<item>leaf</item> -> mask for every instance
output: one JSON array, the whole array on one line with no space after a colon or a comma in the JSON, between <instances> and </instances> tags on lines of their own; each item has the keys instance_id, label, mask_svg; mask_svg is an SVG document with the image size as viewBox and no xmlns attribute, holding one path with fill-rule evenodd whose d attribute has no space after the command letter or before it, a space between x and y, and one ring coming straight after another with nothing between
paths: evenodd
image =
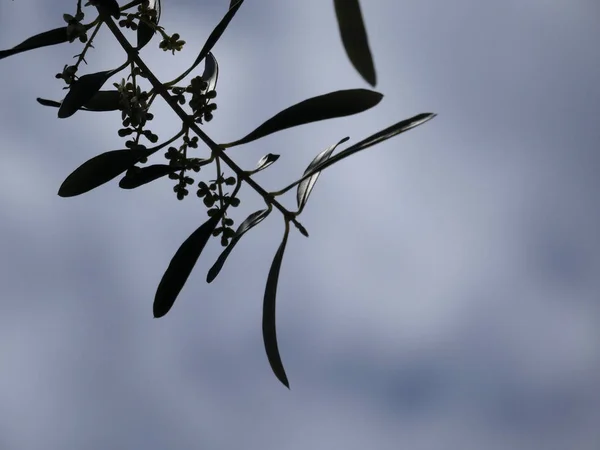
<instances>
[{"instance_id":1,"label":"leaf","mask_svg":"<svg viewBox=\"0 0 600 450\"><path fill-rule=\"evenodd\" d=\"M286 227L283 239L274 257L268 276L265 291L263 305L263 310L262 327L264 344L269 363L276 377L289 389L289 383L280 356L277 342L276 329L276 293L280 269L289 233L289 222L286 221Z\"/></svg>"},{"instance_id":2,"label":"leaf","mask_svg":"<svg viewBox=\"0 0 600 450\"><path fill-rule=\"evenodd\" d=\"M62 197L71 197L79 195L89 191L111 180L132 167L141 159L152 154L153 150L143 149L125 149L121 150L110 151L97 156L85 162L69 175L62 184L57 194Z\"/></svg>"},{"instance_id":3,"label":"leaf","mask_svg":"<svg viewBox=\"0 0 600 450\"><path fill-rule=\"evenodd\" d=\"M38 98L35 100L42 105L52 107L56 107L56 108L60 107L60 102L58 102L53 100Z\"/></svg>"},{"instance_id":4,"label":"leaf","mask_svg":"<svg viewBox=\"0 0 600 450\"><path fill-rule=\"evenodd\" d=\"M261 158L258 162L256 168L250 172L253 174L265 169L271 165L276 161L279 159L280 155L269 153Z\"/></svg>"},{"instance_id":5,"label":"leaf","mask_svg":"<svg viewBox=\"0 0 600 450\"><path fill-rule=\"evenodd\" d=\"M347 54L352 64L362 77L372 86L376 86L376 74L361 11L359 1L357 0L334 0L335 11L342 41Z\"/></svg>"},{"instance_id":6,"label":"leaf","mask_svg":"<svg viewBox=\"0 0 600 450\"><path fill-rule=\"evenodd\" d=\"M310 178L315 174L343 159L359 151L384 141L396 135L416 127L430 120L437 115L433 113L423 113L397 123L355 144L334 156L323 160L311 169L306 171L302 177L278 192L279 196L295 186Z\"/></svg>"},{"instance_id":7,"label":"leaf","mask_svg":"<svg viewBox=\"0 0 600 450\"><path fill-rule=\"evenodd\" d=\"M213 54L209 53L206 58L205 63L205 68L203 73L202 78L208 84L207 91L215 90L217 83L219 70L217 61Z\"/></svg>"},{"instance_id":8,"label":"leaf","mask_svg":"<svg viewBox=\"0 0 600 450\"><path fill-rule=\"evenodd\" d=\"M84 75L78 79L72 84L59 109L58 114L58 118L66 118L71 116L84 105L88 103L97 94L104 83L114 74L114 70L110 70L91 74Z\"/></svg>"},{"instance_id":9,"label":"leaf","mask_svg":"<svg viewBox=\"0 0 600 450\"><path fill-rule=\"evenodd\" d=\"M0 59L2 59L12 55L31 50L43 47L64 43L69 41L69 37L67 34L67 27L61 27L31 37L11 49L0 51Z\"/></svg>"},{"instance_id":10,"label":"leaf","mask_svg":"<svg viewBox=\"0 0 600 450\"><path fill-rule=\"evenodd\" d=\"M80 109L90 111L102 112L118 110L120 107L120 95L118 91L114 90L101 90ZM35 99L41 104L45 106L61 108L61 103L53 100L39 98Z\"/></svg>"},{"instance_id":11,"label":"leaf","mask_svg":"<svg viewBox=\"0 0 600 450\"><path fill-rule=\"evenodd\" d=\"M89 4L96 6L98 10L100 15L112 16L117 20L120 16L120 8L117 0L90 0Z\"/></svg>"},{"instance_id":12,"label":"leaf","mask_svg":"<svg viewBox=\"0 0 600 450\"><path fill-rule=\"evenodd\" d=\"M81 108L90 111L114 111L120 109L120 102L121 94L116 90L100 90Z\"/></svg>"},{"instance_id":13,"label":"leaf","mask_svg":"<svg viewBox=\"0 0 600 450\"><path fill-rule=\"evenodd\" d=\"M148 24L144 20L139 20L138 24L137 35L137 50L140 50L150 42L156 32L156 28ZM148 7L148 9L154 9L157 13L156 17L151 20L157 26L160 20L161 9L161 5L160 0L150 0Z\"/></svg>"},{"instance_id":14,"label":"leaf","mask_svg":"<svg viewBox=\"0 0 600 450\"><path fill-rule=\"evenodd\" d=\"M436 113L423 113L397 123L351 146L339 153L329 158L316 166L309 172L313 174L320 171L353 154L384 141L399 134L423 124L435 117ZM307 179L306 174L300 180Z\"/></svg>"},{"instance_id":15,"label":"leaf","mask_svg":"<svg viewBox=\"0 0 600 450\"><path fill-rule=\"evenodd\" d=\"M298 185L297 194L298 214L300 214L308 200L310 194L321 172L317 172L309 178L304 180ZM345 137L336 144L332 145L318 154L309 165L306 169L304 173L305 174L309 173L312 169L322 162L329 158L329 157L336 147L349 140L349 137Z\"/></svg>"},{"instance_id":16,"label":"leaf","mask_svg":"<svg viewBox=\"0 0 600 450\"><path fill-rule=\"evenodd\" d=\"M317 121L347 116L362 112L378 104L384 96L378 92L362 89L350 89L337 91L308 99L294 105L280 112L265 122L245 137L237 141L220 145L226 148L247 143L284 129Z\"/></svg>"},{"instance_id":17,"label":"leaf","mask_svg":"<svg viewBox=\"0 0 600 450\"><path fill-rule=\"evenodd\" d=\"M239 0L235 2L232 1L229 9L217 26L212 31L192 66L177 78L181 79L188 75L192 70L196 68L209 53L220 38L244 1L245 0Z\"/></svg>"},{"instance_id":18,"label":"leaf","mask_svg":"<svg viewBox=\"0 0 600 450\"><path fill-rule=\"evenodd\" d=\"M233 249L245 233L258 224L267 217L271 210L266 209L255 212L251 214L241 223L229 244L220 255L207 274L207 283L211 283L217 276L221 270L226 260Z\"/></svg>"},{"instance_id":19,"label":"leaf","mask_svg":"<svg viewBox=\"0 0 600 450\"><path fill-rule=\"evenodd\" d=\"M223 215L223 211L220 210L219 213L215 214L186 239L176 252L171 261L158 286L153 305L153 313L155 318L160 318L167 314L173 305L182 288L187 280L201 253Z\"/></svg>"},{"instance_id":20,"label":"leaf","mask_svg":"<svg viewBox=\"0 0 600 450\"><path fill-rule=\"evenodd\" d=\"M161 164L156 164L148 166L131 170L120 180L119 185L122 189L133 189L153 181L164 176L182 169L183 168Z\"/></svg>"}]
</instances>

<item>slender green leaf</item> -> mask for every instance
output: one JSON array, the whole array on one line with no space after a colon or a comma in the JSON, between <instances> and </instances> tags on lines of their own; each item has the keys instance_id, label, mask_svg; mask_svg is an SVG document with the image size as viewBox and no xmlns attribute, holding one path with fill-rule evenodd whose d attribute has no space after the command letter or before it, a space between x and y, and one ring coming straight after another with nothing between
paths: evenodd
<instances>
[{"instance_id":1,"label":"slender green leaf","mask_svg":"<svg viewBox=\"0 0 600 450\"><path fill-rule=\"evenodd\" d=\"M31 37L11 49L4 50L0 51L0 59L2 59L12 55L31 50L47 46L55 45L67 42L69 41L69 37L67 33L67 27L61 27Z\"/></svg>"},{"instance_id":2,"label":"slender green leaf","mask_svg":"<svg viewBox=\"0 0 600 450\"><path fill-rule=\"evenodd\" d=\"M297 190L297 194L298 214L301 213L321 172L317 172L309 178L299 183ZM305 171L304 174L308 173L323 161L329 158L333 151L341 144L349 140L349 137L345 137L337 143L329 147L318 154L309 165Z\"/></svg>"},{"instance_id":3,"label":"slender green leaf","mask_svg":"<svg viewBox=\"0 0 600 450\"><path fill-rule=\"evenodd\" d=\"M220 272L227 258L235 246L246 232L258 224L267 217L271 210L266 209L255 212L249 215L240 225L236 231L229 244L223 251L209 271L207 275L207 282L211 283Z\"/></svg>"},{"instance_id":4,"label":"slender green leaf","mask_svg":"<svg viewBox=\"0 0 600 450\"><path fill-rule=\"evenodd\" d=\"M196 59L190 68L177 78L181 79L186 76L201 63L204 58L209 54L214 46L220 38L244 1L245 0L239 0L232 3L228 11L216 27L212 31Z\"/></svg>"},{"instance_id":5,"label":"slender green leaf","mask_svg":"<svg viewBox=\"0 0 600 450\"><path fill-rule=\"evenodd\" d=\"M293 127L317 121L341 117L356 114L372 108L381 101L383 95L377 92L363 89L350 89L337 91L308 99L294 105L284 110L272 117L242 139L221 146L226 148L247 143L279 131Z\"/></svg>"},{"instance_id":6,"label":"slender green leaf","mask_svg":"<svg viewBox=\"0 0 600 450\"><path fill-rule=\"evenodd\" d=\"M265 291L263 305L263 310L262 327L264 344L269 363L276 377L289 389L289 383L280 357L277 340L276 329L276 297L279 274L284 253L289 233L289 222L286 221L285 233L282 241L274 257L268 276Z\"/></svg>"},{"instance_id":7,"label":"slender green leaf","mask_svg":"<svg viewBox=\"0 0 600 450\"><path fill-rule=\"evenodd\" d=\"M146 149L125 149L121 150L110 151L97 156L85 162L68 176L62 184L57 194L62 197L70 197L79 195L89 191L111 180L131 168L141 159L149 156L154 151Z\"/></svg>"},{"instance_id":8,"label":"slender green leaf","mask_svg":"<svg viewBox=\"0 0 600 450\"><path fill-rule=\"evenodd\" d=\"M334 0L335 11L342 41L347 54L352 64L362 77L372 86L376 86L376 74L365 27L361 11L360 5L358 0Z\"/></svg>"},{"instance_id":9,"label":"slender green leaf","mask_svg":"<svg viewBox=\"0 0 600 450\"><path fill-rule=\"evenodd\" d=\"M174 172L181 170L181 167L177 167L163 164L156 164L140 168L138 167L132 167L120 181L118 186L123 189L133 189L153 181Z\"/></svg>"},{"instance_id":10,"label":"slender green leaf","mask_svg":"<svg viewBox=\"0 0 600 450\"><path fill-rule=\"evenodd\" d=\"M80 110L102 112L118 110L120 107L120 95L118 91L114 90L101 90L94 95ZM53 100L39 98L35 99L41 104L45 106L60 108L61 103Z\"/></svg>"},{"instance_id":11,"label":"slender green leaf","mask_svg":"<svg viewBox=\"0 0 600 450\"><path fill-rule=\"evenodd\" d=\"M78 110L92 99L99 91L103 85L116 71L111 70L85 75L78 79L72 84L59 109L58 114L58 118L66 118L71 116Z\"/></svg>"},{"instance_id":12,"label":"slender green leaf","mask_svg":"<svg viewBox=\"0 0 600 450\"><path fill-rule=\"evenodd\" d=\"M215 214L186 239L177 251L171 261L158 286L153 305L153 311L154 317L158 318L162 317L168 313L188 278L200 255L222 217L223 211L220 210L219 213Z\"/></svg>"}]
</instances>

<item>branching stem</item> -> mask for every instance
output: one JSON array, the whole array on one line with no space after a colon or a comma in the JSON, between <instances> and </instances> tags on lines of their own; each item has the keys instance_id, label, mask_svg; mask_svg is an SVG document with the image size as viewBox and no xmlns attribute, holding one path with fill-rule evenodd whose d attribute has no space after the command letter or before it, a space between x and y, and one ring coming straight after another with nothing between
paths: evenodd
<instances>
[{"instance_id":1,"label":"branching stem","mask_svg":"<svg viewBox=\"0 0 600 450\"><path fill-rule=\"evenodd\" d=\"M230 158L226 155L225 151L200 129L190 116L186 113L163 85L157 78L140 57L136 49L135 50L110 16L102 18L117 40L132 61L140 68L155 90L166 102L170 107L179 117L185 125L191 129L211 150L216 156L221 159L235 172L238 177L250 185L255 191L261 195L266 203L274 206L284 215L285 219L291 221L303 235L308 236L306 229L296 220L296 215L292 212L288 210L277 201L274 196L266 191Z\"/></svg>"}]
</instances>

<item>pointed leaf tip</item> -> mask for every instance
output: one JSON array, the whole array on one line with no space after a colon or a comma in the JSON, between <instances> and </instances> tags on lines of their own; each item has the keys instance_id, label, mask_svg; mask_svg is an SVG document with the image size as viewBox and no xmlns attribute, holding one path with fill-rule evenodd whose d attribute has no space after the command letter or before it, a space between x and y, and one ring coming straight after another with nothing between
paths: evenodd
<instances>
[{"instance_id":1,"label":"pointed leaf tip","mask_svg":"<svg viewBox=\"0 0 600 450\"><path fill-rule=\"evenodd\" d=\"M235 233L235 234L229 244L222 252L207 274L207 283L211 283L217 276L220 272L228 256L244 234L263 220L270 214L271 210L266 209L255 212L251 214L240 224Z\"/></svg>"},{"instance_id":2,"label":"pointed leaf tip","mask_svg":"<svg viewBox=\"0 0 600 450\"><path fill-rule=\"evenodd\" d=\"M351 89L347 90L341 90L310 98L283 110L265 122L253 131L238 141L221 145L226 148L247 143L285 129L318 121L347 116L363 112L377 105L383 97L381 93L365 89Z\"/></svg>"},{"instance_id":3,"label":"pointed leaf tip","mask_svg":"<svg viewBox=\"0 0 600 450\"><path fill-rule=\"evenodd\" d=\"M363 78L372 86L376 86L376 74L373 60L369 46L367 34L362 15L360 5L358 0L334 0L334 5L342 42L346 51L348 57L355 68Z\"/></svg>"},{"instance_id":4,"label":"pointed leaf tip","mask_svg":"<svg viewBox=\"0 0 600 450\"><path fill-rule=\"evenodd\" d=\"M307 202L311 192L321 172L317 172L309 178L302 181L298 184L297 191L297 196L298 214L300 214ZM330 157L333 151L341 144L349 140L349 137L345 137L338 142L324 150L316 156L306 169L303 175L308 174L311 170Z\"/></svg>"},{"instance_id":5,"label":"pointed leaf tip","mask_svg":"<svg viewBox=\"0 0 600 450\"><path fill-rule=\"evenodd\" d=\"M107 71L84 75L78 79L72 84L59 109L58 114L58 118L67 118L71 116L96 96L103 85L115 71Z\"/></svg>"},{"instance_id":6,"label":"pointed leaf tip","mask_svg":"<svg viewBox=\"0 0 600 450\"><path fill-rule=\"evenodd\" d=\"M182 244L173 257L161 280L157 289L153 305L153 313L155 318L161 318L169 312L181 290L185 284L200 255L222 217L222 211L214 215L189 236Z\"/></svg>"},{"instance_id":7,"label":"pointed leaf tip","mask_svg":"<svg viewBox=\"0 0 600 450\"><path fill-rule=\"evenodd\" d=\"M282 363L278 347L276 331L276 297L278 280L282 261L289 233L289 222L286 221L285 233L282 241L274 257L268 276L265 291L263 305L263 318L262 325L264 345L268 360L273 372L280 382L290 389L289 382Z\"/></svg>"},{"instance_id":8,"label":"pointed leaf tip","mask_svg":"<svg viewBox=\"0 0 600 450\"><path fill-rule=\"evenodd\" d=\"M107 152L97 156L85 162L71 173L65 180L59 188L58 195L62 197L73 197L87 192L111 180L132 167L142 158L149 156L152 151L144 149L125 149Z\"/></svg>"},{"instance_id":9,"label":"pointed leaf tip","mask_svg":"<svg viewBox=\"0 0 600 450\"><path fill-rule=\"evenodd\" d=\"M0 50L0 59L1 59L23 52L47 46L55 45L68 42L69 40L69 36L67 31L67 27L60 27L31 37L11 49L5 50Z\"/></svg>"}]
</instances>

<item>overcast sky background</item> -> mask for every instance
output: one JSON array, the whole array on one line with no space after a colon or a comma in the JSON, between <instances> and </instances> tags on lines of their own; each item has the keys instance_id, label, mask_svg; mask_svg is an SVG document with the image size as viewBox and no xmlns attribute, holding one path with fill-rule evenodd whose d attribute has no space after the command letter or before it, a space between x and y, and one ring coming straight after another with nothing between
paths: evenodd
<instances>
[{"instance_id":1,"label":"overcast sky background","mask_svg":"<svg viewBox=\"0 0 600 450\"><path fill-rule=\"evenodd\" d=\"M0 60L0 147L4 161L0 167L0 448L4 450L107 449L230 449L595 450L600 440L600 177L600 64L598 55L600 4L595 0L423 1L374 0L361 2L384 101L364 114L288 130L230 152L247 168L269 151L283 156L256 179L272 190L294 180L317 153L348 134L353 142L400 120L422 112L439 113L433 121L328 169L320 178L301 220L311 234L309 240L292 230L280 277L277 314L280 351L292 386L289 392L272 375L261 344L261 304L267 272L283 232L283 222L276 212L242 239L216 281L207 286L204 276L221 249L216 241L206 250L171 312L161 320L152 319L152 300L160 278L179 245L207 216L193 194L178 203L166 179L133 191L121 191L115 181L79 198L64 199L55 195L64 178L83 161L124 144L116 134L120 115L79 112L69 120L57 120L56 110L37 105L36 96L60 100L64 93L54 76L81 47L76 44L48 48ZM206 130L218 143L238 139L280 110L306 98L339 89L368 87L351 67L341 46L331 0L282 1L246 1L214 51L220 65L217 114ZM187 40L185 52L173 57L156 49L158 40L142 53L161 79L171 79L189 65L230 2L163 0L162 26ZM76 1L4 0L0 2L0 48L10 48L33 34L62 25L62 13L74 13ZM117 67L125 57L104 28L88 59L90 72ZM161 106L151 129L164 138L179 130L175 115ZM237 221L260 207L259 198L246 188Z\"/></svg>"}]
</instances>

